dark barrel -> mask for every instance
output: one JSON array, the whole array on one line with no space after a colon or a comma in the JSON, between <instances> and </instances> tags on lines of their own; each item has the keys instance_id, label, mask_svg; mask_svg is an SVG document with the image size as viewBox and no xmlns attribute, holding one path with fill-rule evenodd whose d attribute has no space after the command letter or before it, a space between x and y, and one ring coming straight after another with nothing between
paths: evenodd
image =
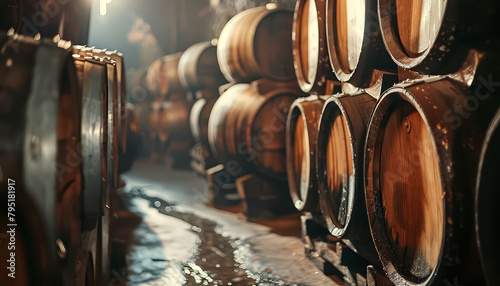
<instances>
[{"instance_id":1,"label":"dark barrel","mask_svg":"<svg viewBox=\"0 0 500 286\"><path fill-rule=\"evenodd\" d=\"M228 165L228 168L234 169L238 175L242 175L246 172L257 172L268 177L281 180L286 180L285 148L286 134L286 120L291 103L299 96L303 95L294 82L285 83L281 82L271 82L267 80L261 80L248 84L237 84L231 87L218 99L213 108L209 119L208 130L208 137L211 149L216 159L220 162Z\"/></svg>"},{"instance_id":2,"label":"dark barrel","mask_svg":"<svg viewBox=\"0 0 500 286\"><path fill-rule=\"evenodd\" d=\"M459 68L467 55L467 48L473 47L477 48L487 42L499 38L499 33L497 28L500 23L499 19L500 5L498 1L478 1L460 0L456 1L430 0L379 0L378 10L381 30L385 45L392 58L399 66L417 71L426 74L444 74L452 72Z\"/></svg>"},{"instance_id":3,"label":"dark barrel","mask_svg":"<svg viewBox=\"0 0 500 286\"><path fill-rule=\"evenodd\" d=\"M228 81L233 82L248 82L263 77L278 81L288 81L294 79L292 44L291 36L293 21L293 13L285 10L273 8L257 7L242 12L233 17L225 26L220 35L217 48L217 56L221 70Z\"/></svg>"},{"instance_id":4,"label":"dark barrel","mask_svg":"<svg viewBox=\"0 0 500 286\"><path fill-rule=\"evenodd\" d=\"M202 89L215 89L228 82L222 74L217 59L217 39L215 39L210 42L203 42L195 44L186 49L182 55L179 62L179 78L182 85L186 91L196 91Z\"/></svg>"},{"instance_id":5,"label":"dark barrel","mask_svg":"<svg viewBox=\"0 0 500 286\"><path fill-rule=\"evenodd\" d=\"M366 143L364 173L366 204L372 236L382 263L389 278L396 284L429 285L456 278L472 285L480 285L482 279L479 274L477 257L474 253L472 204L475 172L482 128L477 119L490 103L483 102L474 110L468 109L466 116L459 108L470 102L482 98L465 84L448 78L436 77L398 84L384 93L378 101L371 118Z\"/></svg>"},{"instance_id":6,"label":"dark barrel","mask_svg":"<svg viewBox=\"0 0 500 286\"><path fill-rule=\"evenodd\" d=\"M0 41L3 45L0 57L0 130L0 181L2 185L0 200L5 207L1 208L1 221L16 225L16 284L21 285L71 285L74 279L76 259L80 238L80 211L81 173L78 149L80 142L80 129L76 72L70 52L59 48L48 40L34 41L16 35L6 38L2 35ZM7 202L15 196L15 217L8 216ZM12 285L12 279L5 274L0 279L2 285ZM7 248L8 238L1 242L2 254ZM7 228L8 224L2 224L0 232L7 233ZM7 257L0 264L6 266Z\"/></svg>"},{"instance_id":7,"label":"dark barrel","mask_svg":"<svg viewBox=\"0 0 500 286\"><path fill-rule=\"evenodd\" d=\"M327 228L332 235L350 241L361 255L371 262L378 264L377 256L370 237L364 202L363 179L363 164L364 142L371 112L375 104L375 99L366 93L359 92L355 93L334 95L325 102L319 123L316 160L317 167L320 208L324 218Z\"/></svg>"},{"instance_id":8,"label":"dark barrel","mask_svg":"<svg viewBox=\"0 0 500 286\"><path fill-rule=\"evenodd\" d=\"M326 24L329 55L330 62L334 72L338 79L344 82L348 82L357 87L369 87L372 75L374 69L395 70L395 66L385 50L378 25L377 4L377 0L358 0L354 1L346 0L327 0Z\"/></svg>"},{"instance_id":9,"label":"dark barrel","mask_svg":"<svg viewBox=\"0 0 500 286\"><path fill-rule=\"evenodd\" d=\"M324 94L327 85L326 79L335 79L329 60L326 31L326 0L299 0L296 5L294 17L293 30L292 36L293 40L293 51L295 72L299 85L304 92L308 92L316 94Z\"/></svg>"},{"instance_id":10,"label":"dark barrel","mask_svg":"<svg viewBox=\"0 0 500 286\"><path fill-rule=\"evenodd\" d=\"M479 245L482 264L486 280L489 286L496 285L500 280L500 273L498 270L500 266L500 249L497 244L500 240L500 216L497 207L497 203L500 199L500 178L497 173L500 168L500 108L492 121L486 133L486 137L483 144L481 154L476 186L475 201L475 212L477 243Z\"/></svg>"},{"instance_id":11,"label":"dark barrel","mask_svg":"<svg viewBox=\"0 0 500 286\"><path fill-rule=\"evenodd\" d=\"M291 105L287 120L286 141L286 162L289 188L291 197L296 208L300 211L314 211L318 210L318 192L316 168L316 149L318 134L318 125L325 98L312 95L308 97L295 100Z\"/></svg>"},{"instance_id":12,"label":"dark barrel","mask_svg":"<svg viewBox=\"0 0 500 286\"><path fill-rule=\"evenodd\" d=\"M146 86L149 92L155 97L168 97L172 94L177 93L184 93L184 90L179 79L178 67L182 52L177 53L165 56L158 59L149 66L146 75Z\"/></svg>"}]
</instances>

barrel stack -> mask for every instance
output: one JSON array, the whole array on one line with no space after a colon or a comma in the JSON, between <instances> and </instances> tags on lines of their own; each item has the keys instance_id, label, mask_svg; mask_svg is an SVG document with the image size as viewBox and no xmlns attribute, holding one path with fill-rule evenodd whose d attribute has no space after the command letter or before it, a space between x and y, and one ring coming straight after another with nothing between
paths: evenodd
<instances>
[{"instance_id":1,"label":"barrel stack","mask_svg":"<svg viewBox=\"0 0 500 286\"><path fill-rule=\"evenodd\" d=\"M286 135L285 128L289 108L294 99L303 95L296 81L293 65L292 38L293 13L279 8L274 3L266 6L249 9L234 16L226 25L220 35L217 48L217 58L222 74L231 83L220 90L222 93L213 106L208 123L208 141L214 157L221 165L213 170L212 181L214 185L226 185L234 180L238 193L242 199L247 215L251 217L267 216L290 211L290 207L283 198L288 196L286 185L285 144Z\"/></svg>"},{"instance_id":2,"label":"barrel stack","mask_svg":"<svg viewBox=\"0 0 500 286\"><path fill-rule=\"evenodd\" d=\"M485 284L476 242L474 204L474 193L478 172L480 149L489 139L485 138L487 127L499 104L494 87L482 92L489 84L484 79L494 80L499 76L495 69L498 58L494 42L498 39L497 31L491 31L491 26L498 14L498 4L492 0L473 5L460 1L456 3L437 1L422 2L400 1L396 7L389 8L389 1L379 1L380 25L386 48L394 61L400 68L400 83L385 91L376 105L370 121L365 150L365 180L366 202L372 236L385 271L393 283L416 283L424 285L457 279L463 283L478 285ZM483 263L483 272L491 274L491 270ZM473 20L472 15L481 15L485 16Z\"/></svg>"},{"instance_id":3,"label":"barrel stack","mask_svg":"<svg viewBox=\"0 0 500 286\"><path fill-rule=\"evenodd\" d=\"M353 284L368 282L377 285L431 285L453 281L477 285L496 282L498 262L494 253L486 250L498 236L492 221L495 181L489 170L493 170L497 121L499 101L495 84L499 75L495 68L498 63L498 31L491 30L498 22L498 2L486 1L472 5L466 1L451 2L443 1L327 1L298 1L294 25L308 25L294 32L294 39L305 52L295 52L295 67L300 81L313 83L315 63L323 67L324 62L308 52L317 51L315 37L300 37L306 31L316 30L317 20L311 18L315 13L297 10L314 7L318 12L325 6L326 40L331 71L342 84L342 92L332 95L327 91L318 122L316 143L311 143L309 121L302 111L292 112L288 122L287 144L290 191L296 207L304 212L302 220L307 252L312 260L330 263L342 273L346 282ZM363 260L347 265L337 262L351 253ZM311 167L309 152L315 156L316 168ZM335 247L324 247L324 241ZM318 94L309 84L310 92ZM315 172L317 181L310 180ZM311 150L312 144L316 144L316 150ZM316 207L308 204L317 201ZM478 19L472 16L485 15Z\"/></svg>"},{"instance_id":4,"label":"barrel stack","mask_svg":"<svg viewBox=\"0 0 500 286\"><path fill-rule=\"evenodd\" d=\"M291 196L297 209L303 212L304 239L308 255L321 264L336 264L348 283L356 283L359 275L366 277L366 267L371 264L382 271L375 248L370 236L364 201L363 170L364 139L371 112L382 88L395 82L397 69L384 48L377 21L377 14L364 12L376 9L376 1L362 1L355 3L344 1L298 1L296 6L293 37L295 50L294 56L295 68L299 84L304 91L313 94L309 98L296 100L287 123L287 140L288 178ZM356 267L349 268L340 266L337 261L343 261L351 253L359 253ZM322 241L327 241L337 250L325 255Z\"/></svg>"},{"instance_id":5,"label":"barrel stack","mask_svg":"<svg viewBox=\"0 0 500 286\"><path fill-rule=\"evenodd\" d=\"M219 87L227 83L226 79L221 72L217 59L217 38L210 41L197 43L186 49L180 59L178 70L180 81L186 93L187 100L193 103L189 116L189 121L191 133L196 144L191 150L191 167L203 176L205 176L207 170L215 166L216 162L211 152L208 140L208 120L213 107L219 95Z\"/></svg>"},{"instance_id":6,"label":"barrel stack","mask_svg":"<svg viewBox=\"0 0 500 286\"><path fill-rule=\"evenodd\" d=\"M192 139L189 127L189 114L192 102L187 99L185 91L180 81L178 69L182 51L174 54L164 56L156 60L149 66L145 75L145 81L149 96L151 97L148 102L152 101L144 111L149 115L149 124L148 131L150 147L151 152L150 156L154 161L165 163L175 168L179 168L186 167L189 161L189 151L192 145Z\"/></svg>"}]
</instances>

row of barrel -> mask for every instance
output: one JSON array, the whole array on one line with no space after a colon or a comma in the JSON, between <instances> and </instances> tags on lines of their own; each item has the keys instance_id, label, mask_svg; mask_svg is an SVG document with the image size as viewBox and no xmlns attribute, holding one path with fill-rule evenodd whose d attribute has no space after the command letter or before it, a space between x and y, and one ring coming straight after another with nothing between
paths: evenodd
<instances>
[{"instance_id":1,"label":"row of barrel","mask_svg":"<svg viewBox=\"0 0 500 286\"><path fill-rule=\"evenodd\" d=\"M15 34L11 31L7 34L0 35L0 46L2 50L0 57L0 179L2 186L2 204L13 208L1 208L2 232L8 226L15 226L15 248L7 247L8 240L2 240L0 250L2 257L11 257L14 252L15 262L2 260L2 269L14 269L15 279L7 275L0 277L1 285L105 285L110 277L111 231L115 201L113 194L119 183L119 157L126 163L125 169L130 167L131 154L137 154L137 146L127 144L127 138L139 135L131 106L126 104L123 56L119 53L73 45L65 40L54 41L44 38L36 40Z\"/></svg>"},{"instance_id":2,"label":"row of barrel","mask_svg":"<svg viewBox=\"0 0 500 286\"><path fill-rule=\"evenodd\" d=\"M485 200L494 200L498 186L489 172L494 172L492 165L484 165L484 154L498 152L498 148L491 145L498 128L497 118L500 111L498 95L498 32L494 27L498 25L499 4L492 0L473 3L464 1L297 1L293 27L295 71L302 91L316 95L296 100L291 106L287 124L287 168L290 193L296 209L312 213L331 235L339 238L376 267L382 268L394 285L438 285L452 281L474 285L496 285L500 263L497 255L500 247L491 241L499 241L498 225L500 218ZM341 82L342 92L334 95L328 91L328 80Z\"/></svg>"},{"instance_id":3,"label":"row of barrel","mask_svg":"<svg viewBox=\"0 0 500 286\"><path fill-rule=\"evenodd\" d=\"M179 80L188 96L185 101L197 100L191 108L189 103L184 114L190 113L192 134L232 176L238 177L251 173L275 182L288 183L293 203L299 211L312 212L330 234L339 238L376 267L381 267L395 285L435 285L450 282L494 285L498 280L499 254L499 217L492 207L498 197L498 179L495 175L498 159L498 76L498 4L494 1L396 1L302 1L297 2L295 13L279 9L273 4L244 11L231 19L221 33L216 47L208 43L198 44L213 52L206 61L210 66L200 67L195 64L201 58L186 50L172 70L177 78L186 77L184 64L191 63L195 75L205 69L211 71L203 75L212 83L198 86Z\"/></svg>"}]
</instances>

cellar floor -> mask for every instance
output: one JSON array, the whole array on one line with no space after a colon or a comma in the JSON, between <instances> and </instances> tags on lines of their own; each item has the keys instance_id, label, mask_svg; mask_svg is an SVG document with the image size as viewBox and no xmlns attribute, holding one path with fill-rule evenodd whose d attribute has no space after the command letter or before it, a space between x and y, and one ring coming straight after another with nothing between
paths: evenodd
<instances>
[{"instance_id":1,"label":"cellar floor","mask_svg":"<svg viewBox=\"0 0 500 286\"><path fill-rule=\"evenodd\" d=\"M208 189L205 179L191 171L183 170L170 170L160 165L144 161L137 161L132 170L123 176L126 186L118 193L123 208L117 221L118 231L115 235L124 241L126 257L123 269L113 271L112 279L116 285L166 285L170 286L183 285L282 285L325 286L342 284L338 279L325 276L305 257L302 243L300 239L300 219L298 214L289 215L270 220L247 221L237 208L218 209L208 206Z\"/></svg>"}]
</instances>

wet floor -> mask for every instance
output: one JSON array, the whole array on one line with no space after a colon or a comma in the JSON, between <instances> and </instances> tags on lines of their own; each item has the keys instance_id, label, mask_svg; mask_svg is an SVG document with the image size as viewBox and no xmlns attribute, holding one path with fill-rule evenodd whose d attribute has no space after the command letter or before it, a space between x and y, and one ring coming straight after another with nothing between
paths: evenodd
<instances>
[{"instance_id":1,"label":"wet floor","mask_svg":"<svg viewBox=\"0 0 500 286\"><path fill-rule=\"evenodd\" d=\"M145 162L138 162L132 171L124 177L127 185L123 196L128 209L143 219L133 233L127 256L126 285L133 285L262 285L295 285L300 286L339 285L320 273L305 256L302 243L299 238L300 232L299 215L295 214L279 218L274 221L258 221L254 223L246 221L237 210L220 210L207 206L208 192L205 180L191 171L170 171L160 166Z\"/></svg>"}]
</instances>

